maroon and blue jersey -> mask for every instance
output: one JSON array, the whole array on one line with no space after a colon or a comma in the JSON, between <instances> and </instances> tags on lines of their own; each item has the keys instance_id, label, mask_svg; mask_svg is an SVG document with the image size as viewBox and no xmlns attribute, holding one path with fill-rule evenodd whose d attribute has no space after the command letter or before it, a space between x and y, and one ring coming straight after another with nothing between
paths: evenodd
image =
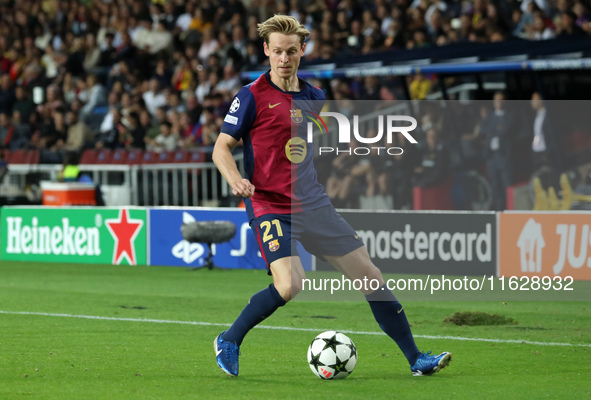
<instances>
[{"instance_id":1,"label":"maroon and blue jersey","mask_svg":"<svg viewBox=\"0 0 591 400\"><path fill-rule=\"evenodd\" d=\"M221 131L232 136L236 140L243 139L244 159L246 176L256 188L252 198L244 200L250 220L268 214L290 214L323 207L332 203L319 183L313 162L314 151L311 143L306 142L306 123L303 117L307 112L319 114L325 99L323 91L300 79L300 92L284 92L273 83L269 71L250 84L242 88L234 98L229 111L225 118Z\"/></svg>"}]
</instances>

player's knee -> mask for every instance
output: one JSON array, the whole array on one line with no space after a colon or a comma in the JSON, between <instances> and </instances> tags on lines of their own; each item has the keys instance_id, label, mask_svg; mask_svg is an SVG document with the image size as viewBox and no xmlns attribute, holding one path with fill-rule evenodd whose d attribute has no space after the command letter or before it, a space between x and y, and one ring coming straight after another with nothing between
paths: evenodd
<instances>
[{"instance_id":1,"label":"player's knee","mask_svg":"<svg viewBox=\"0 0 591 400\"><path fill-rule=\"evenodd\" d=\"M364 275L369 280L375 280L381 282L383 282L383 278L381 272L374 264L370 262L369 264L364 267L365 272Z\"/></svg>"},{"instance_id":2,"label":"player's knee","mask_svg":"<svg viewBox=\"0 0 591 400\"><path fill-rule=\"evenodd\" d=\"M275 283L276 289L280 295L285 301L289 301L294 298L301 289L301 282L298 287L297 279L286 279Z\"/></svg>"}]
</instances>

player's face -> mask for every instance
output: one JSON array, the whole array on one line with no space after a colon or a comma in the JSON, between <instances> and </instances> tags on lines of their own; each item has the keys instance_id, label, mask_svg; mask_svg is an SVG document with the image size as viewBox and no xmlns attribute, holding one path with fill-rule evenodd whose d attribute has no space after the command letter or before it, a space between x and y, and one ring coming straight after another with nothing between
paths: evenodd
<instances>
[{"instance_id":1,"label":"player's face","mask_svg":"<svg viewBox=\"0 0 591 400\"><path fill-rule=\"evenodd\" d=\"M264 50L270 61L272 71L280 78L284 79L288 79L296 75L300 62L301 57L304 55L305 48L305 44L301 45L299 35L286 35L276 32L269 35L269 43L264 43Z\"/></svg>"}]
</instances>

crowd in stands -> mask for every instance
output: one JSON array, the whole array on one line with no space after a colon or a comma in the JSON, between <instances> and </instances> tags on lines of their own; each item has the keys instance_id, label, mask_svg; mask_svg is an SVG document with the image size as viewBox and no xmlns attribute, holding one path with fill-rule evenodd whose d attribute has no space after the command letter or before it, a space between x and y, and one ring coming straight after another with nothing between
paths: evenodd
<instances>
[{"instance_id":1,"label":"crowd in stands","mask_svg":"<svg viewBox=\"0 0 591 400\"><path fill-rule=\"evenodd\" d=\"M158 151L211 146L215 142L232 97L244 83L239 72L267 65L256 27L258 23L277 13L292 15L304 23L311 33L305 50L307 61L382 51L452 45L463 42L493 42L518 38L541 40L561 36L569 37L591 33L589 1L574 0L474 0L470 1L442 0L294 0L277 2L266 0L45 0L0 0L0 146L9 149L39 149L42 163L61 163L66 152L94 148L132 148ZM396 87L374 77L361 80L338 80L318 83L335 100L359 99L390 100L404 96ZM430 80L419 74L409 82L411 98L424 98L431 88ZM423 146L428 151L437 151L437 134L427 134ZM383 190L384 183L372 182L372 190Z\"/></svg>"}]
</instances>

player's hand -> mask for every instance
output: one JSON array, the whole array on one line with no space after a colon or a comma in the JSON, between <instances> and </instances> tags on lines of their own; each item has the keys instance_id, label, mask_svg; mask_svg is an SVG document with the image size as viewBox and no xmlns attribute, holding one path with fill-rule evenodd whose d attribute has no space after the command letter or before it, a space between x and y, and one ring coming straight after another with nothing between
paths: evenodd
<instances>
[{"instance_id":1,"label":"player's hand","mask_svg":"<svg viewBox=\"0 0 591 400\"><path fill-rule=\"evenodd\" d=\"M253 184L247 179L242 179L234 184L233 186L232 184L232 193L236 196L241 196L245 198L249 198L253 196L255 191L255 188Z\"/></svg>"}]
</instances>

